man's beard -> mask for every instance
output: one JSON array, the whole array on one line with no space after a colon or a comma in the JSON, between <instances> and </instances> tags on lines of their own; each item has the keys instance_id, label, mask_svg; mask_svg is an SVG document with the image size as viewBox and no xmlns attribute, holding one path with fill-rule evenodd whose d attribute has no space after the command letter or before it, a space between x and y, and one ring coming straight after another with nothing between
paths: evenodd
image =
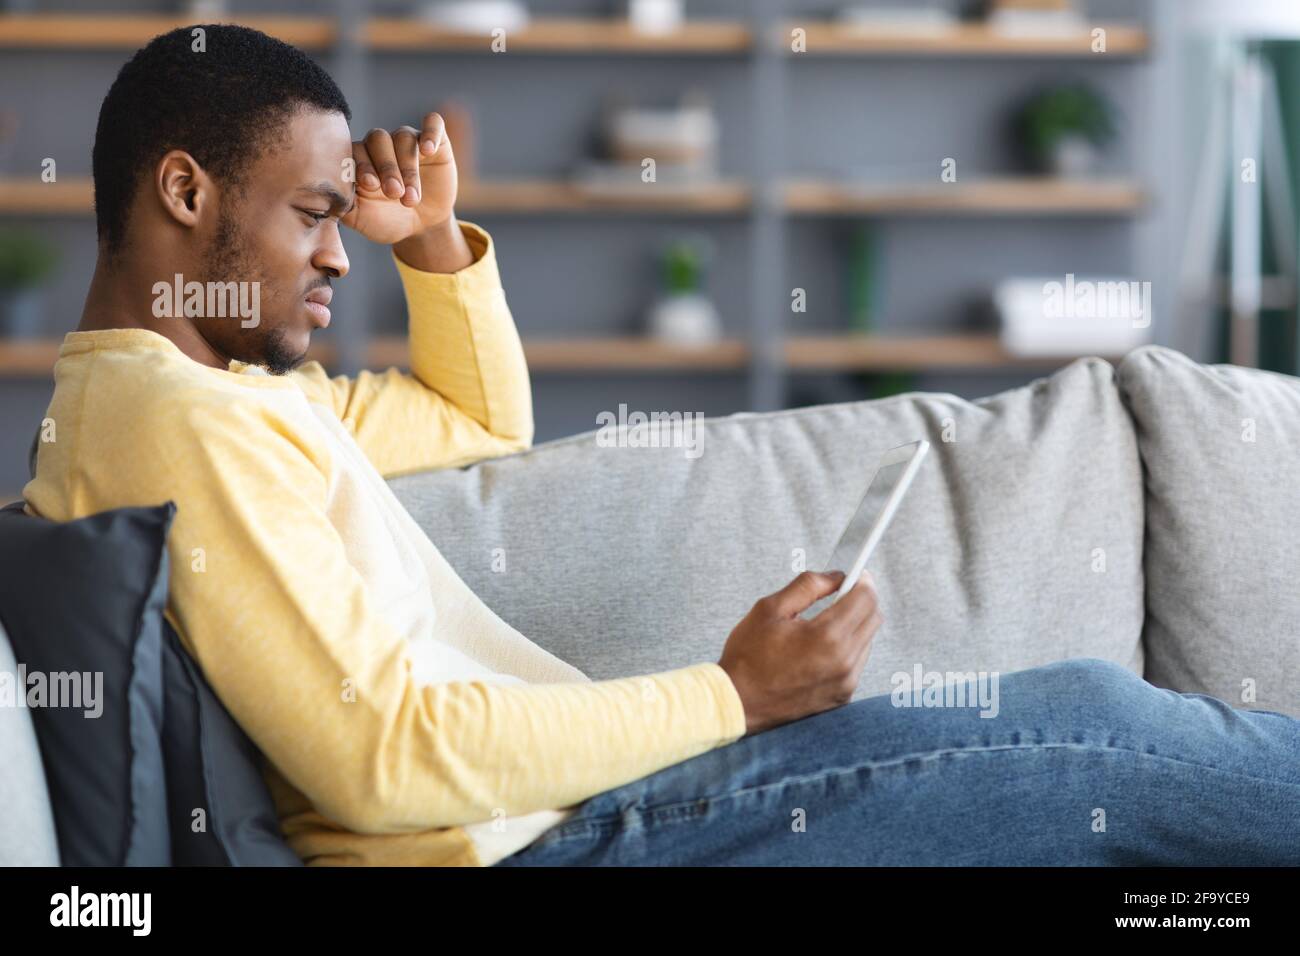
<instances>
[{"instance_id":1,"label":"man's beard","mask_svg":"<svg viewBox=\"0 0 1300 956\"><path fill-rule=\"evenodd\" d=\"M299 366L306 359L306 353L295 352L285 341L284 330L276 327L264 338L261 360L255 364L263 365L271 375L284 375Z\"/></svg>"},{"instance_id":2,"label":"man's beard","mask_svg":"<svg viewBox=\"0 0 1300 956\"><path fill-rule=\"evenodd\" d=\"M233 199L223 199L214 236L209 246L209 275L217 277L217 281L246 281L244 277L253 275L252 257L247 256L242 236L229 207L234 205ZM262 333L259 340L243 333L235 340L238 350L227 349L228 354L243 362L264 367L272 375L283 375L300 365L306 358L306 352L298 353L286 341L285 330L279 326ZM267 284L261 283L263 290Z\"/></svg>"}]
</instances>

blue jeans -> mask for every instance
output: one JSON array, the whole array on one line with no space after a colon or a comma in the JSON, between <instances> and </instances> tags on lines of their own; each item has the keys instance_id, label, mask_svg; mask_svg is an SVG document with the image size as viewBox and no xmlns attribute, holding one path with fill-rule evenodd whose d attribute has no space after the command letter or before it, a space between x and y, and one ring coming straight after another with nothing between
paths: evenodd
<instances>
[{"instance_id":1,"label":"blue jeans","mask_svg":"<svg viewBox=\"0 0 1300 956\"><path fill-rule=\"evenodd\" d=\"M1274 712L1236 709L1215 698L1155 688L1118 663L1079 658L1000 676L996 717L981 717L978 707L897 707L888 695L864 699L746 737L588 799L566 820L496 866L749 865L1300 865L1300 720Z\"/></svg>"}]
</instances>

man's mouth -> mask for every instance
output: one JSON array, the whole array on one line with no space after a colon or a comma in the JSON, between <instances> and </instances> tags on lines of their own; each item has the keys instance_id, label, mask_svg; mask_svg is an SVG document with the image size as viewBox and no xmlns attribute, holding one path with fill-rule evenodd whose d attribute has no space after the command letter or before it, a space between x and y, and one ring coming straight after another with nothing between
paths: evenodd
<instances>
[{"instance_id":1,"label":"man's mouth","mask_svg":"<svg viewBox=\"0 0 1300 956\"><path fill-rule=\"evenodd\" d=\"M326 328L330 321L331 313L328 306L332 298L332 288L324 287L312 291L306 298L306 307L312 316L313 322L321 328Z\"/></svg>"}]
</instances>

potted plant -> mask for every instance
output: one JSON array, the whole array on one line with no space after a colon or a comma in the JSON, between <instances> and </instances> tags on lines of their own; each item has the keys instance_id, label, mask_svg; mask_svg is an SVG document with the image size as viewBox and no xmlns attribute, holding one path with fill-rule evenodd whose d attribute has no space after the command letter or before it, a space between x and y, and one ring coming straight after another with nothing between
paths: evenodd
<instances>
[{"instance_id":1,"label":"potted plant","mask_svg":"<svg viewBox=\"0 0 1300 956\"><path fill-rule=\"evenodd\" d=\"M33 337L40 334L44 291L40 284L53 270L58 258L56 249L34 233L18 230L0 230L0 337Z\"/></svg>"},{"instance_id":2,"label":"potted plant","mask_svg":"<svg viewBox=\"0 0 1300 956\"><path fill-rule=\"evenodd\" d=\"M706 259L710 257L712 245L706 236L674 241L668 245L663 256L664 295L653 305L648 322L651 336L660 340L685 345L701 345L717 341L721 336L721 323L715 306L702 289Z\"/></svg>"},{"instance_id":3,"label":"potted plant","mask_svg":"<svg viewBox=\"0 0 1300 956\"><path fill-rule=\"evenodd\" d=\"M1086 84L1078 83L1050 88L1034 95L1021 108L1016 117L1017 130L1021 145L1037 169L1061 176L1079 176L1093 171L1102 148L1114 138L1115 128L1112 105L1098 92Z\"/></svg>"}]
</instances>

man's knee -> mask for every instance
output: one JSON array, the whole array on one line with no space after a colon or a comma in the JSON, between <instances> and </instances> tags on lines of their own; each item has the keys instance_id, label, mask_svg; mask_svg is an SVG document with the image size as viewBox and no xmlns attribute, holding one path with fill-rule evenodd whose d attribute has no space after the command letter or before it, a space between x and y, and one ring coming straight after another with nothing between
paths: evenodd
<instances>
[{"instance_id":1,"label":"man's knee","mask_svg":"<svg viewBox=\"0 0 1300 956\"><path fill-rule=\"evenodd\" d=\"M1113 661L1096 658L1075 658L1051 663L1020 674L1031 680L1036 696L1040 701L1082 706L1094 714L1115 709L1123 711L1131 707L1135 694L1140 693L1146 688L1145 680L1126 667Z\"/></svg>"}]
</instances>

